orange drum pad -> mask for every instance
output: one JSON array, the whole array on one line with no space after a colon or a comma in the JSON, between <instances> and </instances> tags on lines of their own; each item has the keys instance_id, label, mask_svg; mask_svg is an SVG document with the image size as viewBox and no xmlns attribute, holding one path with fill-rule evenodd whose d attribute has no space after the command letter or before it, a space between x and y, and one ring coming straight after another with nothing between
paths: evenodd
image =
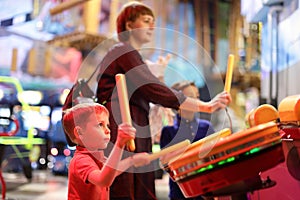
<instances>
[{"instance_id":1,"label":"orange drum pad","mask_svg":"<svg viewBox=\"0 0 300 200\"><path fill-rule=\"evenodd\" d=\"M249 127L253 127L258 125L273 121L276 122L279 118L279 114L277 110L276 110L274 106L268 104L264 104L251 111L250 112L247 116L247 119Z\"/></svg>"},{"instance_id":2,"label":"orange drum pad","mask_svg":"<svg viewBox=\"0 0 300 200\"><path fill-rule=\"evenodd\" d=\"M268 122L230 135L221 139L213 145L207 145L203 144L196 148L189 149L178 159L168 164L165 168L171 177L179 186L183 193L187 197L192 197L209 194L215 191L234 184L238 182L258 176L260 172L267 170L284 161L284 156L281 141L281 137L277 124L273 122Z\"/></svg>"},{"instance_id":3,"label":"orange drum pad","mask_svg":"<svg viewBox=\"0 0 300 200\"><path fill-rule=\"evenodd\" d=\"M300 120L300 95L293 95L295 96L290 96L283 99L280 103L278 108L279 112L280 119L281 123L291 123L296 122L296 124L299 124Z\"/></svg>"}]
</instances>

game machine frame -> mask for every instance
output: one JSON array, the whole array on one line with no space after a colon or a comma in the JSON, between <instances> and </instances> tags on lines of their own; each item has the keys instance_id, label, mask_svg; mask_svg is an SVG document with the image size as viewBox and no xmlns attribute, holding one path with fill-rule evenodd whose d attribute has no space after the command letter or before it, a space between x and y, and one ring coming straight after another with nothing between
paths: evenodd
<instances>
[{"instance_id":1,"label":"game machine frame","mask_svg":"<svg viewBox=\"0 0 300 200\"><path fill-rule=\"evenodd\" d=\"M35 131L34 127L29 127L26 137L18 136L14 135L18 132L19 128L19 123L17 119L12 115L11 116L7 118L7 119L11 121L15 124L15 128L12 132L2 133L1 132L0 139L0 145L7 146L12 146L13 149L18 157L18 158L22 160L24 158L23 154L19 151L19 146L21 146L25 147L28 151L32 150L34 146L38 145L42 145L45 144L45 140L41 138L35 138ZM15 77L0 76L0 82L11 84L16 88L18 99L21 104L23 112L24 111L30 111L30 107L28 103L22 99L22 97L18 95L22 94L24 90L21 84L18 79L14 78ZM0 170L0 176L2 187L2 199L5 199L6 195L6 184L4 179L2 175L2 170ZM32 173L31 165L30 168L26 168L24 172L27 178L31 179ZM0 154L3 155L3 152ZM2 159L1 157L1 161L2 163Z\"/></svg>"},{"instance_id":2,"label":"game machine frame","mask_svg":"<svg viewBox=\"0 0 300 200\"><path fill-rule=\"evenodd\" d=\"M281 163L275 167L266 171L260 174L263 177L272 177L276 182L276 186L263 190L253 192L250 197L254 200L263 199L299 199L300 195L300 129L300 95L293 95L285 98L279 103L278 109L280 120L279 125L282 136L282 146L285 158L285 162Z\"/></svg>"}]
</instances>

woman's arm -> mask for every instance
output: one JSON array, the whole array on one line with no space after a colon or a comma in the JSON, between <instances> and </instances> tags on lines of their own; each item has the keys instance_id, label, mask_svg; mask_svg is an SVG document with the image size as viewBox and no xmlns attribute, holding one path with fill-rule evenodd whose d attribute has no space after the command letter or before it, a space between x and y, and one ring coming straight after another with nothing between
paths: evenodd
<instances>
[{"instance_id":1,"label":"woman's arm","mask_svg":"<svg viewBox=\"0 0 300 200\"><path fill-rule=\"evenodd\" d=\"M225 108L231 101L231 97L229 93L225 92L220 93L214 98L210 102L205 102L187 97L180 92L173 90L168 87L150 72L149 67L142 61L140 54L135 50L133 50L121 56L118 60L118 64L126 73L127 79L128 89L138 89L139 87L140 96L155 104L159 104L166 107L177 109L179 106L181 110L182 109L200 112L204 112L211 113L219 109Z\"/></svg>"},{"instance_id":2,"label":"woman's arm","mask_svg":"<svg viewBox=\"0 0 300 200\"><path fill-rule=\"evenodd\" d=\"M193 98L187 97L185 101L180 105L180 109L192 111L202 112L211 113L217 110L221 109L226 108L229 103L231 102L231 98L230 94L224 91L215 96L212 100L208 102L204 102L200 100Z\"/></svg>"}]
</instances>

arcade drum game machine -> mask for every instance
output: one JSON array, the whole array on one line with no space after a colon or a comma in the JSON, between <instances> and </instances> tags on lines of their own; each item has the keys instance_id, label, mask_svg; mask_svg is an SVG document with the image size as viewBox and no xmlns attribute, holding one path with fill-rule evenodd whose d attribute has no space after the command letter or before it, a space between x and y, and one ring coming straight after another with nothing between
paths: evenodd
<instances>
[{"instance_id":1,"label":"arcade drum game machine","mask_svg":"<svg viewBox=\"0 0 300 200\"><path fill-rule=\"evenodd\" d=\"M231 129L224 129L189 145L184 152L170 159L162 165L173 181L177 183L185 197L195 197L201 195L205 197L217 199L223 199L228 197L232 200L267 199L299 199L300 195L300 189L299 144L300 133L299 129L300 113L300 94L283 99L279 106L279 112L272 105L264 104L249 112L246 116L247 129L235 133L231 133ZM229 55L224 91L230 92L230 89L234 59L234 55Z\"/></svg>"},{"instance_id":2,"label":"arcade drum game machine","mask_svg":"<svg viewBox=\"0 0 300 200\"><path fill-rule=\"evenodd\" d=\"M249 125L248 129L233 133L225 129L210 136L189 145L183 154L163 164L165 170L169 175L179 186L185 197L195 197L199 195L223 199L229 196L239 199L299 199L300 195L300 168L299 164L300 142L299 122L300 120L300 95L288 97L282 100L277 111L273 106L266 104L260 106L249 113L246 118Z\"/></svg>"}]
</instances>

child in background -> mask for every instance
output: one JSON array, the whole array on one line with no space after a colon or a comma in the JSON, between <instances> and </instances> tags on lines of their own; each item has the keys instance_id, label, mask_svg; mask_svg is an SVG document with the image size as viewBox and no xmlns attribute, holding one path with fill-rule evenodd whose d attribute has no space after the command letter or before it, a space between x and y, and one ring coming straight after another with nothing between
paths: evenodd
<instances>
[{"instance_id":1,"label":"child in background","mask_svg":"<svg viewBox=\"0 0 300 200\"><path fill-rule=\"evenodd\" d=\"M203 119L199 119L199 118L195 116L196 111L192 111L184 110L179 109L175 119L173 126L167 126L163 127L160 140L160 147L164 148L168 146L173 145L187 139L190 140L191 143L199 140L215 132L214 129L209 121ZM176 83L171 87L174 89L181 92L188 97L196 99L200 99L200 95L198 89L193 82L187 81L184 81ZM204 200L201 196L190 198L185 198L178 185L169 178L169 196L170 200L182 200L186 199L195 200ZM170 154L161 158L161 162L164 163L166 162L163 160L174 157L171 152Z\"/></svg>"},{"instance_id":2,"label":"child in background","mask_svg":"<svg viewBox=\"0 0 300 200\"><path fill-rule=\"evenodd\" d=\"M97 103L81 103L65 111L65 114L63 118L64 129L72 141L77 144L75 153L70 163L69 169L68 196L69 200L85 199L90 200L109 200L109 188L116 176L132 166L142 166L150 163L147 153L138 153L121 161L124 147L129 140L135 138L135 128L128 124L124 123L119 125L117 139L108 158L104 157L104 149L106 149L110 141L109 116L108 110L103 106Z\"/></svg>"}]
</instances>

